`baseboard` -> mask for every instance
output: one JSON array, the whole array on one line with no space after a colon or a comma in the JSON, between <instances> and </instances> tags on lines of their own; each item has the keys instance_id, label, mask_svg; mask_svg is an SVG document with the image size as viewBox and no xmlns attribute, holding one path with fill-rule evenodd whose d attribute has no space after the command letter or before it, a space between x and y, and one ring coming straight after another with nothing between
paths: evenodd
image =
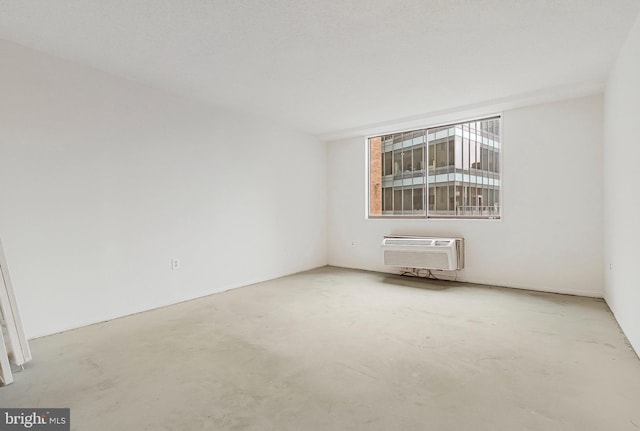
<instances>
[{"instance_id":1,"label":"baseboard","mask_svg":"<svg viewBox=\"0 0 640 431\"><path fill-rule=\"evenodd\" d=\"M96 320L89 320L80 322L76 324L61 327L49 332L45 332L37 333L28 337L29 341L85 327L99 324L118 319L183 303L239 288L277 279L291 275L319 268L325 267L326 265L304 267L298 270L279 274L273 274L213 288L204 292L200 292L151 305L137 308L101 317Z\"/></svg>"}]
</instances>

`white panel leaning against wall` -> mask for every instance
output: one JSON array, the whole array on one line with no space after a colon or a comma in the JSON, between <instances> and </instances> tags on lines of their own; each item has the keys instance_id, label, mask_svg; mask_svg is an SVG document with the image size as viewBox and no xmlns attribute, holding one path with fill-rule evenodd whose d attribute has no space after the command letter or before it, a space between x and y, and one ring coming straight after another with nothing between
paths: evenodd
<instances>
[{"instance_id":1,"label":"white panel leaning against wall","mask_svg":"<svg viewBox=\"0 0 640 431\"><path fill-rule=\"evenodd\" d=\"M13 365L22 369L24 364L32 359L31 354L23 328L21 319L11 281L2 243L0 240L0 283L0 328L0 384L7 385L13 382L13 378L11 366Z\"/></svg>"}]
</instances>

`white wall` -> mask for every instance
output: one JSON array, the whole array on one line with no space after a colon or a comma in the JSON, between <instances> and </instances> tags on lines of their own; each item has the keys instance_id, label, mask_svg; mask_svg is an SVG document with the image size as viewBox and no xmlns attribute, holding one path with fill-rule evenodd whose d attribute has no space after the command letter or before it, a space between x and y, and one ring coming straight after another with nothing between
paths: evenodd
<instances>
[{"instance_id":1,"label":"white wall","mask_svg":"<svg viewBox=\"0 0 640 431\"><path fill-rule=\"evenodd\" d=\"M215 109L83 67L0 41L0 231L28 337L36 337L315 267L326 265L326 146L310 137L258 119ZM181 258L182 270L171 272L170 258Z\"/></svg>"},{"instance_id":2,"label":"white wall","mask_svg":"<svg viewBox=\"0 0 640 431\"><path fill-rule=\"evenodd\" d=\"M638 263L640 256L638 245L640 241L640 201L639 184L640 140L639 136L640 120L640 17L639 17L621 51L608 80L605 95L605 140L604 149L605 215L604 222L605 230L606 300L623 330L637 352L640 352L640 283L638 279Z\"/></svg>"},{"instance_id":3,"label":"white wall","mask_svg":"<svg viewBox=\"0 0 640 431\"><path fill-rule=\"evenodd\" d=\"M466 239L466 266L459 279L473 282L548 291L601 297L603 293L603 276L602 177L601 154L603 103L601 94L511 110L503 112L503 191L504 201L503 220L386 220L365 218L365 138L361 137L330 143L328 156L329 200L329 261L331 265L391 272L396 270L383 267L380 243L384 234L403 234L460 236Z\"/></svg>"}]
</instances>

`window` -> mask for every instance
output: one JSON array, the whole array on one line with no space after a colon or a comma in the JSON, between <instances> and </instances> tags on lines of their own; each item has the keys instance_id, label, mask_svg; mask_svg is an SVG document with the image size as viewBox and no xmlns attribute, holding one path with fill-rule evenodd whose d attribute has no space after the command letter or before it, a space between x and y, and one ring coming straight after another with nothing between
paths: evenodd
<instances>
[{"instance_id":1,"label":"window","mask_svg":"<svg viewBox=\"0 0 640 431\"><path fill-rule=\"evenodd\" d=\"M481 218L499 219L501 215L500 193L501 187L500 163L501 145L501 117L492 117L473 121L373 137L368 139L369 159L369 217Z\"/></svg>"}]
</instances>

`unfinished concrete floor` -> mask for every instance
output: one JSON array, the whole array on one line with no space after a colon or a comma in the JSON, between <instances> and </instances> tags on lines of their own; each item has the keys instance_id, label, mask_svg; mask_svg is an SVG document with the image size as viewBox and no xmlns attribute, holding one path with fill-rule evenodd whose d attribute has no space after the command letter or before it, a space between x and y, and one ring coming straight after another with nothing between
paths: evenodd
<instances>
[{"instance_id":1,"label":"unfinished concrete floor","mask_svg":"<svg viewBox=\"0 0 640 431\"><path fill-rule=\"evenodd\" d=\"M640 430L640 363L602 300L471 285L413 280L395 276L327 267L32 341L34 359L11 386L0 388L0 405L20 407L70 407L73 430L527 430Z\"/></svg>"}]
</instances>

